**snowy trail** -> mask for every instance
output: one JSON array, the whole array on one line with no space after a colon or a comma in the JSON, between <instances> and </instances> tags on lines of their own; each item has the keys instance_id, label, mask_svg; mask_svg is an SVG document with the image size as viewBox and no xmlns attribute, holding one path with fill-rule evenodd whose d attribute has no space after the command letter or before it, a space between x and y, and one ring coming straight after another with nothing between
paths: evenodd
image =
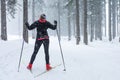
<instances>
[{"instance_id":1,"label":"snowy trail","mask_svg":"<svg viewBox=\"0 0 120 80\"><path fill-rule=\"evenodd\" d=\"M26 68L32 54L34 45L34 41L32 40L31 39L30 44L25 44L23 52L23 55L21 63L20 72L17 72L18 66L19 57L22 44L22 41L20 40L13 40L15 41L1 42L0 43L1 44L0 49L1 53L0 54L0 80L8 80L6 79L15 80L56 80L60 79L58 80L120 80L120 75L119 77L120 71L120 48L119 50L120 45L116 44L104 43L99 42L95 43L89 44L89 46L86 46L82 44L76 46L74 42L68 42L65 40L61 42L65 60L67 72L63 71L63 65L43 75L36 78L34 78L34 76L45 70L45 66L44 53L43 47L41 47L34 63L33 70L33 74L30 73ZM51 65L55 65L61 63L62 63L58 42L56 39L57 38L53 38L50 43L50 59Z\"/></svg>"}]
</instances>

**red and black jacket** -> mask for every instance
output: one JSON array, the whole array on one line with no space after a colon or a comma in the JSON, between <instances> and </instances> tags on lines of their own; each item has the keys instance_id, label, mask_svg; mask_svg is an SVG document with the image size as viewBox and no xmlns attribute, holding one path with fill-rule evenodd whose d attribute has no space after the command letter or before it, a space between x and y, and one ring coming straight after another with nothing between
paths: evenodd
<instances>
[{"instance_id":1,"label":"red and black jacket","mask_svg":"<svg viewBox=\"0 0 120 80\"><path fill-rule=\"evenodd\" d=\"M28 24L27 27L30 31L31 30L37 28L37 34L36 39L39 40L44 39L48 39L49 38L48 35L47 29L49 28L53 30L55 30L57 26L58 25L53 25L49 22L43 19L44 20L41 19L34 22L34 23L29 26Z\"/></svg>"}]
</instances>

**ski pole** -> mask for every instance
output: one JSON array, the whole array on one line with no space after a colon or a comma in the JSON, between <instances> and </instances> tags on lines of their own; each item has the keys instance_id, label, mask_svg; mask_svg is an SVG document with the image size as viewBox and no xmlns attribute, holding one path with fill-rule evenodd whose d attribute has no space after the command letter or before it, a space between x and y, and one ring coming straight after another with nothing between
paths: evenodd
<instances>
[{"instance_id":1,"label":"ski pole","mask_svg":"<svg viewBox=\"0 0 120 80\"><path fill-rule=\"evenodd\" d=\"M18 73L19 71L21 62L22 54L24 45L24 41L23 39L22 45L21 52L19 60L18 69Z\"/></svg>"},{"instance_id":2,"label":"ski pole","mask_svg":"<svg viewBox=\"0 0 120 80\"><path fill-rule=\"evenodd\" d=\"M58 30L56 28L56 31L58 39L60 49L62 58L63 63L64 67L64 71L66 71L65 63L63 54L61 45L59 37Z\"/></svg>"}]
</instances>

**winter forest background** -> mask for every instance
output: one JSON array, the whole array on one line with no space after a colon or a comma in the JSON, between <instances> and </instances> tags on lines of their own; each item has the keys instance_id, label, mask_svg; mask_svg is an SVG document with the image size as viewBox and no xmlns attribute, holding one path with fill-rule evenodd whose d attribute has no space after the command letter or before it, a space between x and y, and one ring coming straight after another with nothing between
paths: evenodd
<instances>
[{"instance_id":1,"label":"winter forest background","mask_svg":"<svg viewBox=\"0 0 120 80\"><path fill-rule=\"evenodd\" d=\"M27 30L24 24L27 20L30 24L33 22L38 19L41 13L45 13L47 17L47 20L53 23L53 20L57 20L58 22L58 28L57 28L59 32L59 38L61 38L61 36L65 36L69 38L67 39L70 40L73 38L77 39L76 40L76 44L79 44L80 41L86 44L87 45L89 41L92 42L95 40L103 40L104 38L110 41L114 40L117 37L119 42L120 30L120 0L0 0L0 5L1 3L0 10L1 8L0 13L1 13L0 18L0 23L1 27L0 35L1 35L0 39L5 41L9 40L9 35L18 35L19 37L23 36L23 37L26 42L30 42L29 41L28 37L32 36L34 39L36 31L34 29L32 32ZM54 35L56 33L54 32L49 31L50 34Z\"/></svg>"},{"instance_id":2,"label":"winter forest background","mask_svg":"<svg viewBox=\"0 0 120 80\"><path fill-rule=\"evenodd\" d=\"M20 80L120 80L120 0L0 0L0 57L0 80L15 80L13 79ZM55 31L49 29L50 41L50 47L49 51L50 55L50 62L51 66L56 66L54 65L62 64L62 65L36 78L33 77L45 71L44 49L43 45L40 49L35 60L33 68L33 74L30 73L26 68L28 64L34 49L35 38L36 30L28 31L24 24L27 20L30 24L39 19L41 13L46 13L47 20L53 23L54 19L58 21L57 29L59 33L58 37ZM65 61L65 64L62 59L59 42L58 38L60 41ZM27 42L23 46L23 38ZM64 63L66 67L66 71L63 71ZM20 67L18 66L21 58L21 63ZM22 57L19 56L23 53ZM18 73L18 68L20 70Z\"/></svg>"}]
</instances>

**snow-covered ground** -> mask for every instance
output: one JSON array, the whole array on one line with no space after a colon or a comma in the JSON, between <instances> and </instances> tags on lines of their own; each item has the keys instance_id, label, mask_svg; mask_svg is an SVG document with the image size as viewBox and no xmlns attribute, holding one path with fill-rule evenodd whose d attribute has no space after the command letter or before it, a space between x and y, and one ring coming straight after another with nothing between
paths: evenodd
<instances>
[{"instance_id":1,"label":"snow-covered ground","mask_svg":"<svg viewBox=\"0 0 120 80\"><path fill-rule=\"evenodd\" d=\"M34 40L30 39L30 40L29 44L24 43L24 47L22 59L19 73L18 70L18 66L19 58L21 50L22 44L22 40L20 40L14 37L12 37L9 41L5 42L4 41L0 41L0 80L44 80L120 80L120 43L116 42L98 41L91 43L87 46L81 43L79 44L81 45L75 45L75 40L70 41L68 42L66 38L62 38L62 39L61 43L64 56L65 59L66 71L63 71L64 68L63 65L60 66L54 69L49 72L42 75L36 78L33 77L45 70L45 63L43 45L40 49L33 66L33 74L30 73L26 68L26 67L28 64L33 51L34 45ZM58 41L56 37L50 37L50 61L52 66L62 63L62 60L60 50L58 43Z\"/></svg>"}]
</instances>

